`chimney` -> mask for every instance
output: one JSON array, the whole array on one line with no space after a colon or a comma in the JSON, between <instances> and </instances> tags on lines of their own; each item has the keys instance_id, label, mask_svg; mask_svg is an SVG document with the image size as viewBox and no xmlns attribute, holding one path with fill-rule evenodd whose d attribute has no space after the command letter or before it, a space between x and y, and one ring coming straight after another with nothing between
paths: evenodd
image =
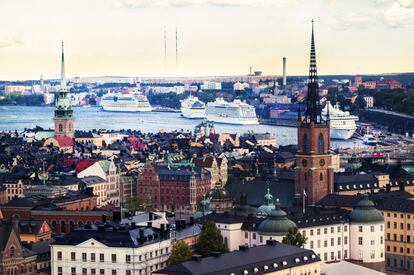
<instances>
[{"instance_id":1,"label":"chimney","mask_svg":"<svg viewBox=\"0 0 414 275\"><path fill-rule=\"evenodd\" d=\"M286 70L286 57L283 57L283 86L286 86L287 85Z\"/></svg>"}]
</instances>

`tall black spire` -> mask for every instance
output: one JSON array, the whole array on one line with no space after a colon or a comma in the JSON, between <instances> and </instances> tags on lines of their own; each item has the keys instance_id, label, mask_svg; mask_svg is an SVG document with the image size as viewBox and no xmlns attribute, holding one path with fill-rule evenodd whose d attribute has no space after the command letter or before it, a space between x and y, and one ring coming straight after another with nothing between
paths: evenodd
<instances>
[{"instance_id":1,"label":"tall black spire","mask_svg":"<svg viewBox=\"0 0 414 275\"><path fill-rule=\"evenodd\" d=\"M312 29L311 42L310 61L309 70L308 87L307 96L306 100L307 106L305 114L304 123L308 123L312 122L317 123L322 123L321 108L319 98L319 92L317 72L316 57L315 45L314 34L314 28L313 24L314 22L312 19Z\"/></svg>"}]
</instances>

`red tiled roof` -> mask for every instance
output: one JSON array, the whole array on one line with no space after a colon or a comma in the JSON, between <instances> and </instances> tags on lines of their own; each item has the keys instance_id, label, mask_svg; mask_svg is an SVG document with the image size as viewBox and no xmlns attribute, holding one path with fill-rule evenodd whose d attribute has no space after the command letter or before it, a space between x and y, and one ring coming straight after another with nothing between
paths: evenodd
<instances>
[{"instance_id":1,"label":"red tiled roof","mask_svg":"<svg viewBox=\"0 0 414 275\"><path fill-rule=\"evenodd\" d=\"M99 160L91 159L81 159L77 161L76 169L77 173L78 173L84 170L92 165Z\"/></svg>"},{"instance_id":2,"label":"red tiled roof","mask_svg":"<svg viewBox=\"0 0 414 275\"><path fill-rule=\"evenodd\" d=\"M73 146L73 139L71 137L65 136L54 136L54 138L58 143L60 148L61 147L69 147Z\"/></svg>"}]
</instances>

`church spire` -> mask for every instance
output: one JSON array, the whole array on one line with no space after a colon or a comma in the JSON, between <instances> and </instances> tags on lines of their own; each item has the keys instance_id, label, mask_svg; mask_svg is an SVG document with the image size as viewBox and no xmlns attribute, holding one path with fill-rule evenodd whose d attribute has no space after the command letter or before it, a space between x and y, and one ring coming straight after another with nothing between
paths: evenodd
<instances>
[{"instance_id":1,"label":"church spire","mask_svg":"<svg viewBox=\"0 0 414 275\"><path fill-rule=\"evenodd\" d=\"M304 122L307 123L313 122L316 123L322 123L321 112L321 108L319 100L319 92L317 72L316 57L315 43L314 36L314 22L312 19L312 31L311 40L310 63L309 68L308 89L306 102L307 104L307 108L305 114L305 118Z\"/></svg>"},{"instance_id":2,"label":"church spire","mask_svg":"<svg viewBox=\"0 0 414 275\"><path fill-rule=\"evenodd\" d=\"M62 45L61 62L61 77L60 75L61 86L62 88L66 88L66 81L65 70L64 53L64 43L62 40Z\"/></svg>"}]
</instances>

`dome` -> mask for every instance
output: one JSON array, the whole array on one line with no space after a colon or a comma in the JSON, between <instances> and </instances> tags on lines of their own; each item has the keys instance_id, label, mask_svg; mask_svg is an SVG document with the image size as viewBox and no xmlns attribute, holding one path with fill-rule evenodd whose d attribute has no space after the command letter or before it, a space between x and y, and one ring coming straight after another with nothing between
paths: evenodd
<instances>
[{"instance_id":1,"label":"dome","mask_svg":"<svg viewBox=\"0 0 414 275\"><path fill-rule=\"evenodd\" d=\"M365 195L363 199L357 203L357 204L354 209L350 214L350 219L351 223L380 223L384 222L384 218L381 212L374 207L374 203L370 200L369 200L367 195Z\"/></svg>"},{"instance_id":2,"label":"dome","mask_svg":"<svg viewBox=\"0 0 414 275\"><path fill-rule=\"evenodd\" d=\"M258 210L259 213L264 213L268 215L272 210L275 210L275 206L273 201L273 197L270 193L270 189L268 187L267 192L267 193L264 197L264 204L259 207Z\"/></svg>"},{"instance_id":3,"label":"dome","mask_svg":"<svg viewBox=\"0 0 414 275\"><path fill-rule=\"evenodd\" d=\"M206 196L208 197L206 198L210 198L210 201L226 200L231 199L231 197L228 192L224 187L216 185L215 187L209 190Z\"/></svg>"},{"instance_id":4,"label":"dome","mask_svg":"<svg viewBox=\"0 0 414 275\"><path fill-rule=\"evenodd\" d=\"M288 233L289 229L297 227L295 223L287 218L287 215L285 211L281 210L279 201L277 201L274 209L268 214L268 218L261 222L258 228L258 233L264 235L271 235L284 236Z\"/></svg>"}]
</instances>

